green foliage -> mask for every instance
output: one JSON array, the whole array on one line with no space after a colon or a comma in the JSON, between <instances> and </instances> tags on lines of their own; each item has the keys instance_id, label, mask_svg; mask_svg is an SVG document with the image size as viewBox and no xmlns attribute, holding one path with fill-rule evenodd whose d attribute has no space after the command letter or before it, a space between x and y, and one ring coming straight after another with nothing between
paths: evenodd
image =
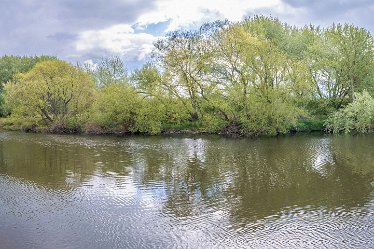
<instances>
[{"instance_id":1,"label":"green foliage","mask_svg":"<svg viewBox=\"0 0 374 249\"><path fill-rule=\"evenodd\" d=\"M3 89L0 94L0 117L8 116L7 115L8 113L6 109L5 102L3 94Z\"/></svg>"},{"instance_id":2,"label":"green foliage","mask_svg":"<svg viewBox=\"0 0 374 249\"><path fill-rule=\"evenodd\" d=\"M181 124L185 124L190 119L191 115L190 110L192 109L191 102L186 98L175 93L171 89L171 84L169 84L170 76L166 73L162 74L154 64L146 63L143 67L137 70L132 74L131 79L132 84L135 86L137 91L140 95L145 97L144 102L151 102L151 108L157 106L163 110L159 110L162 114L162 127L176 127Z\"/></svg>"},{"instance_id":3,"label":"green foliage","mask_svg":"<svg viewBox=\"0 0 374 249\"><path fill-rule=\"evenodd\" d=\"M334 133L338 133L342 132L347 133L353 132L366 133L372 130L374 123L374 100L366 90L361 94L356 92L356 97L355 101L351 103L344 108L337 111L327 120L326 128Z\"/></svg>"},{"instance_id":4,"label":"green foliage","mask_svg":"<svg viewBox=\"0 0 374 249\"><path fill-rule=\"evenodd\" d=\"M242 112L240 119L242 126L242 133L252 135L274 135L287 133L289 129L295 126L299 117L305 115L304 111L296 106L292 100L287 98L282 98L283 93L277 90L273 90L268 93L266 97L259 95L250 96L247 100L246 107Z\"/></svg>"},{"instance_id":5,"label":"green foliage","mask_svg":"<svg viewBox=\"0 0 374 249\"><path fill-rule=\"evenodd\" d=\"M94 84L89 75L82 71L65 62L57 60L51 61L44 61L37 64L28 72L23 74L18 74L13 81L8 83L5 88L5 95L6 103L12 117L24 122L32 122L38 125L42 124L47 125L60 125L65 126L75 122L72 120L80 120L91 104L95 94Z\"/></svg>"},{"instance_id":6,"label":"green foliage","mask_svg":"<svg viewBox=\"0 0 374 249\"><path fill-rule=\"evenodd\" d=\"M173 98L179 99L190 116L189 120L198 122L202 130L216 132L236 125L243 134L251 135L287 133L290 129L321 129L325 120L329 114L346 105L354 99L353 90L371 89L373 70L373 38L366 30L357 28L351 25L338 25L324 30L312 26L299 29L280 22L278 19L257 16L238 23L212 26L207 29L203 27L196 31L171 33L167 39L159 41L156 45L157 57L167 77L158 77L159 85L164 87Z\"/></svg>"},{"instance_id":7,"label":"green foliage","mask_svg":"<svg viewBox=\"0 0 374 249\"><path fill-rule=\"evenodd\" d=\"M96 98L92 108L92 112L91 116L94 122L107 128L112 128L116 129L120 128L127 131L133 129L135 121L136 113L136 108L140 105L141 97L137 94L135 90L126 84L121 84L117 83L106 86L99 91Z\"/></svg>"},{"instance_id":8,"label":"green foliage","mask_svg":"<svg viewBox=\"0 0 374 249\"><path fill-rule=\"evenodd\" d=\"M313 43L307 48L305 61L307 61L316 90L316 96L333 100L336 104L336 108L343 107L347 99L354 100L354 92L360 92L366 89L371 93L373 88L372 83L374 80L374 53L374 44L373 37L369 32L364 29L347 24L343 25L338 24L323 30L313 28L309 30Z\"/></svg>"},{"instance_id":9,"label":"green foliage","mask_svg":"<svg viewBox=\"0 0 374 249\"><path fill-rule=\"evenodd\" d=\"M6 84L7 83L13 80L15 76L19 73L25 73L29 71L36 64L43 61L50 60L55 60L55 57L47 56L38 56L30 57L22 56L24 57L16 56L9 56L5 55L0 58L0 116L5 116L8 114L5 108L4 104L3 89Z\"/></svg>"},{"instance_id":10,"label":"green foliage","mask_svg":"<svg viewBox=\"0 0 374 249\"><path fill-rule=\"evenodd\" d=\"M102 88L99 92L91 110L91 116L92 122L96 123L104 127L104 129L109 130L125 132L139 132L153 134L159 133L161 129L161 122L164 112L162 104L155 100L149 100L144 98L137 93L134 88L127 84L117 83L113 83Z\"/></svg>"},{"instance_id":11,"label":"green foliage","mask_svg":"<svg viewBox=\"0 0 374 249\"><path fill-rule=\"evenodd\" d=\"M334 55L336 76L336 81L344 87L349 89L349 94L352 100L354 100L354 92L357 91L368 90L371 94L374 89L372 85L374 78L374 70L373 72L374 64L374 43L373 36L365 29L346 24L345 25L337 24L339 25L334 25L325 31L325 37L331 42Z\"/></svg>"},{"instance_id":12,"label":"green foliage","mask_svg":"<svg viewBox=\"0 0 374 249\"><path fill-rule=\"evenodd\" d=\"M274 18L256 16L240 22L232 23L219 21L205 24L197 30L171 32L164 38L155 43L152 63L148 62L129 76L123 62L117 57L103 59L96 67L86 68L90 75L60 62L39 64L32 68L27 58L5 57L0 63L0 79L9 79L3 68L10 68L12 82L6 86L6 103L13 116L8 120L14 124L20 124L86 126L95 127L105 132L135 132L156 134L165 129L191 129L203 132L230 133L254 136L283 134L293 130L313 130L326 128L334 132L367 132L372 129L374 112L370 95L374 93L374 46L373 37L367 30L347 24L335 25L325 29L312 26L301 28L293 27ZM96 94L92 84L93 78L96 82ZM70 102L66 96L76 99ZM16 72L24 72L15 77Z\"/></svg>"},{"instance_id":13,"label":"green foliage","mask_svg":"<svg viewBox=\"0 0 374 249\"><path fill-rule=\"evenodd\" d=\"M115 83L127 83L128 79L127 71L124 65L122 60L117 56L104 59L102 59L98 64L94 66L90 65L85 65L85 70L91 74L95 80L97 87L100 88Z\"/></svg>"},{"instance_id":14,"label":"green foliage","mask_svg":"<svg viewBox=\"0 0 374 249\"><path fill-rule=\"evenodd\" d=\"M30 57L22 56L24 57L16 56L4 56L0 58L0 81L1 87L8 82L13 80L15 75L19 73L23 73L27 72L32 69L33 66L38 63L44 61L51 60L55 60L56 58L55 57L47 56L38 56Z\"/></svg>"},{"instance_id":15,"label":"green foliage","mask_svg":"<svg viewBox=\"0 0 374 249\"><path fill-rule=\"evenodd\" d=\"M185 105L186 103L177 98L163 97L165 98L160 98L160 99L165 107L165 114L163 122L163 126L171 125L172 126L183 124L187 122L190 122L190 114L187 110L186 106Z\"/></svg>"},{"instance_id":16,"label":"green foliage","mask_svg":"<svg viewBox=\"0 0 374 249\"><path fill-rule=\"evenodd\" d=\"M215 133L219 132L223 130L228 126L229 126L229 122L221 117L221 116L213 112L206 112L200 119L199 125L199 129L205 132L214 133Z\"/></svg>"},{"instance_id":17,"label":"green foliage","mask_svg":"<svg viewBox=\"0 0 374 249\"><path fill-rule=\"evenodd\" d=\"M135 72L131 75L130 79L134 84L139 92L144 95L149 96L156 96L161 97L164 93L162 90L162 86L161 84L162 80L162 76L161 74L155 66L149 63L146 63L142 68L135 70Z\"/></svg>"},{"instance_id":18,"label":"green foliage","mask_svg":"<svg viewBox=\"0 0 374 249\"><path fill-rule=\"evenodd\" d=\"M137 131L143 133L153 134L157 134L161 132L161 126L164 119L165 107L162 103L157 100L152 99L150 100L143 99L138 108L135 122L135 126L133 131Z\"/></svg>"}]
</instances>

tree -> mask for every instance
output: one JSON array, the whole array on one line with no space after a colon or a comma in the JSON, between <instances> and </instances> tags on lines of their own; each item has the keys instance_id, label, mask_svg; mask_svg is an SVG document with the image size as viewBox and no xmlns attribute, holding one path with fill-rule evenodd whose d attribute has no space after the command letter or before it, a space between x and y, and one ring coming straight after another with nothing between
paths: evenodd
<instances>
[{"instance_id":1,"label":"tree","mask_svg":"<svg viewBox=\"0 0 374 249\"><path fill-rule=\"evenodd\" d=\"M179 125L188 121L191 117L186 106L188 106L188 99L184 98L180 96L179 98L175 96L172 91L169 91L169 87L168 81L170 78L168 74L163 74L154 64L146 63L143 67L135 71L131 76L131 82L135 87L137 92L151 103L155 104L157 106L161 106L168 107L163 109L164 113L163 123L167 126Z\"/></svg>"},{"instance_id":2,"label":"tree","mask_svg":"<svg viewBox=\"0 0 374 249\"><path fill-rule=\"evenodd\" d=\"M133 88L126 84L115 83L106 86L101 89L98 93L95 101L92 108L91 116L94 122L107 128L112 129L120 129L124 131L132 131L134 127L136 114L136 110L140 104L141 98L136 92Z\"/></svg>"},{"instance_id":3,"label":"tree","mask_svg":"<svg viewBox=\"0 0 374 249\"><path fill-rule=\"evenodd\" d=\"M6 116L6 111L4 107L3 93L3 89L6 84L14 79L15 75L19 73L25 73L29 71L33 66L39 62L49 60L55 60L55 57L47 56L38 56L30 57L22 56L24 57L16 56L11 56L5 55L0 58L0 116Z\"/></svg>"},{"instance_id":4,"label":"tree","mask_svg":"<svg viewBox=\"0 0 374 249\"><path fill-rule=\"evenodd\" d=\"M139 69L135 70L133 74L131 75L130 80L136 88L140 94L142 94L149 97L164 97L168 93L162 90L162 81L163 81L161 72L157 69L158 68L150 63L147 63L144 65Z\"/></svg>"},{"instance_id":5,"label":"tree","mask_svg":"<svg viewBox=\"0 0 374 249\"><path fill-rule=\"evenodd\" d=\"M374 81L374 53L374 44L372 35L364 29L347 24L343 25L338 24L324 30L314 28L310 30L314 33L313 42L308 48L308 54L306 59L316 88L316 94L319 99L328 99L334 102L336 107L339 108L355 98L354 92L360 92L366 89L370 92L374 91L372 82Z\"/></svg>"},{"instance_id":6,"label":"tree","mask_svg":"<svg viewBox=\"0 0 374 249\"><path fill-rule=\"evenodd\" d=\"M97 87L101 88L114 83L127 83L128 79L127 71L122 60L117 56L108 58L102 59L98 65L90 66L92 65L85 65L85 69L93 76L96 82Z\"/></svg>"},{"instance_id":7,"label":"tree","mask_svg":"<svg viewBox=\"0 0 374 249\"><path fill-rule=\"evenodd\" d=\"M373 37L367 30L347 24L342 25L334 25L330 28L326 30L326 36L334 45L333 49L336 54L337 65L336 72L336 79L340 84L344 86L348 96L349 94L352 102L355 98L355 91L359 92L365 89L369 90L373 93L374 89L372 84L374 80L374 42Z\"/></svg>"},{"instance_id":8,"label":"tree","mask_svg":"<svg viewBox=\"0 0 374 249\"><path fill-rule=\"evenodd\" d=\"M298 106L298 101L310 88L310 83L305 77L303 65L289 55L277 45L279 42L269 39L265 39L260 28L255 26L263 23L251 23L255 19L232 25L219 34L219 52L216 58L219 70L215 71L212 76L221 88L221 99L226 99L228 105L225 109L231 124L240 126L241 132L252 135L285 133L295 124L297 119L305 113ZM258 29L261 31L253 32Z\"/></svg>"},{"instance_id":9,"label":"tree","mask_svg":"<svg viewBox=\"0 0 374 249\"><path fill-rule=\"evenodd\" d=\"M203 25L198 31L178 31L170 33L166 39L159 40L155 45L156 51L155 55L165 71L165 75L169 79L163 82L163 87L182 102L189 113L191 121L197 121L201 116L201 103L208 100L207 96L210 90L210 86L206 80L206 77L212 65L214 56L215 47L212 42L211 35L221 28L227 22L216 22Z\"/></svg>"},{"instance_id":10,"label":"tree","mask_svg":"<svg viewBox=\"0 0 374 249\"><path fill-rule=\"evenodd\" d=\"M21 120L31 120L37 124L52 125L61 125L65 126L70 124L76 120L81 118L88 109L93 99L95 92L94 83L91 77L86 73L63 61L57 60L45 61L36 64L28 73L18 74L14 80L6 85L5 89L6 93L5 97L7 105L13 118Z\"/></svg>"}]
</instances>

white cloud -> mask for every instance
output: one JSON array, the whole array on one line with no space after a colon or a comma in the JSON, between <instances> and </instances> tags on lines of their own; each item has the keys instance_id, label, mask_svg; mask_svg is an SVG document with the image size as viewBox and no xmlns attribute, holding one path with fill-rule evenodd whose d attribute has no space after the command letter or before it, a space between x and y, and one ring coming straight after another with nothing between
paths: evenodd
<instances>
[{"instance_id":1,"label":"white cloud","mask_svg":"<svg viewBox=\"0 0 374 249\"><path fill-rule=\"evenodd\" d=\"M184 28L189 29L197 27L203 22L219 19L227 19L231 21L237 21L248 15L258 14L271 15L290 24L299 26L311 23L323 26L329 25L333 22L347 22L364 27L373 32L374 28L372 14L374 10L374 0L358 0L354 1L344 0L230 0L129 0L69 0L47 1L25 0L1 0L3 10L0 16L0 55L8 54L23 55L50 54L73 62L91 59L95 61L101 57L107 57L115 54L135 65L141 59L149 53L153 47L151 43L166 31ZM163 23L158 26L149 24Z\"/></svg>"},{"instance_id":2,"label":"white cloud","mask_svg":"<svg viewBox=\"0 0 374 249\"><path fill-rule=\"evenodd\" d=\"M120 55L130 59L142 60L153 50L153 44L159 37L146 33L145 27L150 24L154 24L169 21L169 24L165 31L170 31L182 28L187 28L192 25L199 25L205 21L210 21L218 19L227 19L231 21L238 21L243 19L249 13L255 13L255 10L261 8L276 8L281 11L283 5L281 0L264 0L260 1L248 0L208 0L204 1L198 0L183 1L177 0L159 0L153 4L156 6L152 10L140 15L136 21L137 31L144 30L144 32L135 32L133 25L136 23L119 24L100 30L90 30L81 32L78 37L75 43L75 47L78 52L83 52L102 50L111 53Z\"/></svg>"},{"instance_id":3,"label":"white cloud","mask_svg":"<svg viewBox=\"0 0 374 249\"><path fill-rule=\"evenodd\" d=\"M143 14L138 19L138 23L141 25L170 21L167 31L171 31L179 28L186 27L192 24L199 24L204 21L208 21L218 19L227 19L231 21L238 21L240 20L249 13L254 13L256 9L269 8L279 8L283 3L279 0L229 0L231 1L223 0L191 0L187 1L173 0L160 0L154 5L156 6L153 10Z\"/></svg>"},{"instance_id":4,"label":"white cloud","mask_svg":"<svg viewBox=\"0 0 374 249\"><path fill-rule=\"evenodd\" d=\"M301 26L312 23L324 26L325 24L329 25L333 21L339 21L353 18L345 3L340 8L336 13L344 13L347 17L338 14L331 16L326 13L334 12L331 6L335 6L334 4L324 0L314 1L284 0L193 0L186 1L176 0L154 0L146 11L132 11L133 18L103 29L96 29L92 26L90 30L79 32L78 38L74 42L75 54L75 59L83 55L87 59L100 55L116 54L126 60L134 62L141 61L152 51L154 42L165 32L181 29L187 29L196 28L204 22L218 20L227 19L230 21L239 21L250 15L258 14L271 15L274 17L278 17L289 24ZM160 27L164 27L166 21L168 26L164 30L160 30ZM324 19L320 15L321 10L325 11ZM145 2L138 0L130 0L135 5L135 1ZM360 8L357 9L361 10L362 4L357 4ZM160 26L155 25L149 26L153 24L160 24ZM371 0L359 0L367 2ZM159 32L159 36L155 35Z\"/></svg>"},{"instance_id":5,"label":"white cloud","mask_svg":"<svg viewBox=\"0 0 374 249\"><path fill-rule=\"evenodd\" d=\"M103 50L115 54L120 54L120 55L139 60L143 60L145 56L151 52L153 47L153 42L159 38L150 34L144 33L135 33L134 29L128 24L118 24L105 29L84 31L80 33L77 40L75 44L75 48L80 52L84 52L98 50Z\"/></svg>"},{"instance_id":6,"label":"white cloud","mask_svg":"<svg viewBox=\"0 0 374 249\"><path fill-rule=\"evenodd\" d=\"M92 59L88 59L88 60L83 61L83 65L87 68L92 70L96 70L98 67L98 63L95 63Z\"/></svg>"}]
</instances>

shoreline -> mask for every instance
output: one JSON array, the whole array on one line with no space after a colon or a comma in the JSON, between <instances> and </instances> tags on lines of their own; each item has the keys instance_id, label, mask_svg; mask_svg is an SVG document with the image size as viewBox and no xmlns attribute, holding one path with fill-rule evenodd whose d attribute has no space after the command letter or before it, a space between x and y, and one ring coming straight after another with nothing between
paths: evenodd
<instances>
[{"instance_id":1,"label":"shoreline","mask_svg":"<svg viewBox=\"0 0 374 249\"><path fill-rule=\"evenodd\" d=\"M0 132L16 132L36 134L68 135L72 135L99 136L112 136L116 137L137 136L147 137L160 136L191 136L208 135L231 138L270 138L292 136L296 135L315 134L332 134L322 129L311 129L299 130L293 129L286 133L280 133L273 135L248 135L239 133L221 132L211 132L201 131L190 129L173 129L175 128L162 129L160 133L154 134L135 132L116 130L83 130L79 128L74 128L72 129L60 127L56 129L56 127L51 128L29 127L10 127L8 128L0 127Z\"/></svg>"}]
</instances>

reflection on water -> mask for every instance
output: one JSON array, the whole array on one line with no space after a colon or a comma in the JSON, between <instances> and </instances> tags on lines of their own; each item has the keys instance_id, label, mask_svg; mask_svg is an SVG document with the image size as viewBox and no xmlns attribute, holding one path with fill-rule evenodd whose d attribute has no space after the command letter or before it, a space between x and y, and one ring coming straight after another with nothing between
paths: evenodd
<instances>
[{"instance_id":1,"label":"reflection on water","mask_svg":"<svg viewBox=\"0 0 374 249\"><path fill-rule=\"evenodd\" d=\"M231 139L215 137L127 137L123 138L105 137L63 136L11 133L0 133L0 248L165 248L174 246L197 248L205 247L250 248L374 248L374 136L337 137L317 135L264 139Z\"/></svg>"}]
</instances>

